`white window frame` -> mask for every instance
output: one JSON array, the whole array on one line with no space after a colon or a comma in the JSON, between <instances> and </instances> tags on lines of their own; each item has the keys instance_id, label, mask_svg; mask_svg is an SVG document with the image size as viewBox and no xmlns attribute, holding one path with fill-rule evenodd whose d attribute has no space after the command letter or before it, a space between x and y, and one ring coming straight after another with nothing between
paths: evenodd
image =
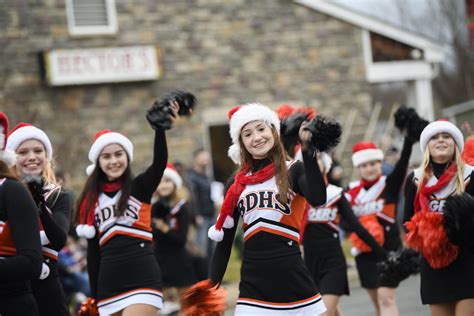
<instances>
[{"instance_id":1,"label":"white window frame","mask_svg":"<svg viewBox=\"0 0 474 316\"><path fill-rule=\"evenodd\" d=\"M66 10L68 25L69 33L74 36L100 35L107 35L116 34L118 30L118 26L116 8L115 0L105 0L106 4L107 19L109 24L105 26L76 26L75 23L73 8L73 0L66 0Z\"/></svg>"}]
</instances>

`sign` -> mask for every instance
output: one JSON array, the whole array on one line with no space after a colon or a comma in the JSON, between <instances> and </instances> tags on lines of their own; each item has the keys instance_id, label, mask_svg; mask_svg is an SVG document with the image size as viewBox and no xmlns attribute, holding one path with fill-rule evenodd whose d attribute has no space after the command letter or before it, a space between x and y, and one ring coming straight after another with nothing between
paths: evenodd
<instances>
[{"instance_id":1,"label":"sign","mask_svg":"<svg viewBox=\"0 0 474 316\"><path fill-rule=\"evenodd\" d=\"M52 50L46 53L44 57L46 76L48 83L53 86L90 84L123 82L153 80L160 78L162 73L159 63L159 49L154 46L132 46L128 47L93 48L87 49L66 49Z\"/></svg>"}]
</instances>

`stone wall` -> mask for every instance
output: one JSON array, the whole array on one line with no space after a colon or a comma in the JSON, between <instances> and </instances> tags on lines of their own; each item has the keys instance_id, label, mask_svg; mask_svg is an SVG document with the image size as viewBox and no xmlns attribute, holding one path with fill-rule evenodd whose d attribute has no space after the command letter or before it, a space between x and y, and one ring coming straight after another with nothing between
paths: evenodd
<instances>
[{"instance_id":1,"label":"stone wall","mask_svg":"<svg viewBox=\"0 0 474 316\"><path fill-rule=\"evenodd\" d=\"M286 0L162 0L116 1L119 30L114 36L73 37L68 34L64 0L3 0L0 21L0 90L1 110L7 112L14 124L23 121L33 122L50 134L59 164L73 173L76 184L83 181L89 146L94 133L103 128L115 129L130 136L136 147L135 172L142 170L151 159L152 133L144 117L145 109L161 94L172 88L184 88L194 92L201 102L192 119L179 120L175 130L168 132L170 158L190 162L192 149L206 144L207 124L215 121L226 122L226 110L235 105L251 101L258 101L273 107L283 103L313 105L321 113L344 122L350 109L358 109L354 129L366 126L371 109L370 87L365 81L360 29ZM164 74L160 80L152 82L108 84L60 87L49 87L41 79L37 54L52 49L152 44L160 47Z\"/></svg>"}]
</instances>

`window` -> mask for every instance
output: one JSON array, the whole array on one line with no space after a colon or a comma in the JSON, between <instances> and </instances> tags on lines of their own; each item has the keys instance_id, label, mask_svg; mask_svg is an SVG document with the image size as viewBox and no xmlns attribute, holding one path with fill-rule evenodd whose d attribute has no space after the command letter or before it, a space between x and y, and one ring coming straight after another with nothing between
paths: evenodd
<instances>
[{"instance_id":1,"label":"window","mask_svg":"<svg viewBox=\"0 0 474 316\"><path fill-rule=\"evenodd\" d=\"M111 34L115 34L118 30L115 4L115 0L66 0L66 7L69 31L71 35L90 35Z\"/></svg>"}]
</instances>

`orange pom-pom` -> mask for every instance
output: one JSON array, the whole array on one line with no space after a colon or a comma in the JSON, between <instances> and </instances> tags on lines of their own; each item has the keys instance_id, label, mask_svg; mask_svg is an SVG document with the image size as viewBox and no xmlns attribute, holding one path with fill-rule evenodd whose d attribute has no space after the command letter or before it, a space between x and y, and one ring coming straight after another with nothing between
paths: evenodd
<instances>
[{"instance_id":1,"label":"orange pom-pom","mask_svg":"<svg viewBox=\"0 0 474 316\"><path fill-rule=\"evenodd\" d=\"M79 316L99 316L98 308L97 305L97 301L93 298L87 298L86 300L82 302L80 309L78 313Z\"/></svg>"},{"instance_id":2,"label":"orange pom-pom","mask_svg":"<svg viewBox=\"0 0 474 316\"><path fill-rule=\"evenodd\" d=\"M383 245L384 241L384 230L382 225L378 221L376 215L367 215L359 218L361 225L372 235L379 245ZM352 243L352 245L356 248L361 252L371 252L372 250L370 246L369 246L361 239L354 233L352 233L349 238Z\"/></svg>"},{"instance_id":3,"label":"orange pom-pom","mask_svg":"<svg viewBox=\"0 0 474 316\"><path fill-rule=\"evenodd\" d=\"M457 258L459 251L459 247L453 244L448 240L444 225L444 219L441 213L431 212L417 212L409 222L405 223L408 232L405 236L405 241L408 247L412 248L420 252L432 268L437 269L445 267L452 263Z\"/></svg>"},{"instance_id":4,"label":"orange pom-pom","mask_svg":"<svg viewBox=\"0 0 474 316\"><path fill-rule=\"evenodd\" d=\"M463 161L470 165L474 165L474 136L469 136L466 140L464 146L464 150L462 154L462 157Z\"/></svg>"},{"instance_id":5,"label":"orange pom-pom","mask_svg":"<svg viewBox=\"0 0 474 316\"><path fill-rule=\"evenodd\" d=\"M181 313L186 316L198 316L202 315L215 316L220 316L225 311L226 305L226 293L224 289L218 288L216 284L213 283L208 279L199 282L194 285L183 293L182 298L182 302Z\"/></svg>"}]
</instances>

